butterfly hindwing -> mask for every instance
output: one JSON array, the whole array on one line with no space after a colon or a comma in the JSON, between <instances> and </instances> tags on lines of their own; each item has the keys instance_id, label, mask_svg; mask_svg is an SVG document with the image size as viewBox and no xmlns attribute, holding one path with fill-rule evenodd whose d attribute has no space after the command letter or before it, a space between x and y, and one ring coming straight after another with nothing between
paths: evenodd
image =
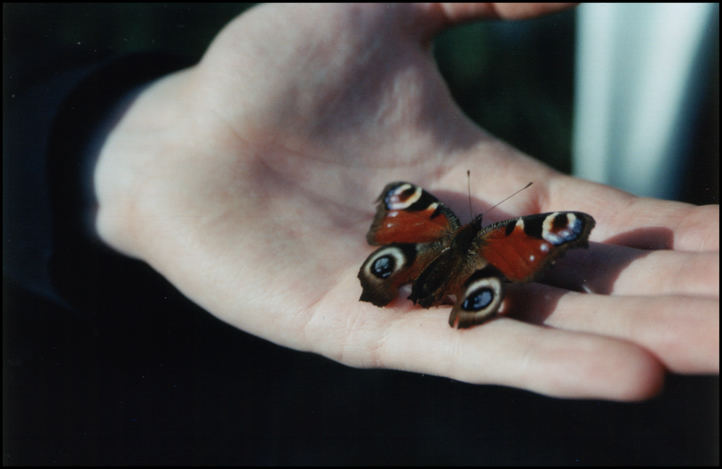
<instances>
[{"instance_id":1,"label":"butterfly hindwing","mask_svg":"<svg viewBox=\"0 0 722 469\"><path fill-rule=\"evenodd\" d=\"M456 291L456 302L450 314L448 323L452 327L464 328L481 323L491 318L498 312L504 297L504 284L502 274L490 264L485 267L474 271Z\"/></svg>"},{"instance_id":2,"label":"butterfly hindwing","mask_svg":"<svg viewBox=\"0 0 722 469\"><path fill-rule=\"evenodd\" d=\"M397 295L400 287L411 282L418 277L421 273L437 255L436 251L429 246L411 243L395 243L380 247L369 255L360 268L358 275L363 290L360 300L370 302L377 306L384 306L391 302Z\"/></svg>"}]
</instances>

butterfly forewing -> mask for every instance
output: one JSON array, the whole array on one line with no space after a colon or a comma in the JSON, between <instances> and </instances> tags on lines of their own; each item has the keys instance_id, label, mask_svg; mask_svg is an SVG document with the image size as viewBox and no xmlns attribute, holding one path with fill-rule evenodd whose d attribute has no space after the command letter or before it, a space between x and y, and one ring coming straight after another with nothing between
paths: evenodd
<instances>
[{"instance_id":1,"label":"butterfly forewing","mask_svg":"<svg viewBox=\"0 0 722 469\"><path fill-rule=\"evenodd\" d=\"M448 236L456 230L460 224L455 214L435 197L417 185L404 182L395 182L387 185L377 199L377 211L373 222L367 234L367 241L373 245L382 245L394 243L428 243Z\"/></svg>"},{"instance_id":2,"label":"butterfly forewing","mask_svg":"<svg viewBox=\"0 0 722 469\"><path fill-rule=\"evenodd\" d=\"M581 212L552 212L521 217L501 222L486 227L480 232L477 245L478 253L494 266L510 281L522 282L531 280L550 262L560 256L569 248L586 246L589 234L595 223L593 217Z\"/></svg>"}]
</instances>

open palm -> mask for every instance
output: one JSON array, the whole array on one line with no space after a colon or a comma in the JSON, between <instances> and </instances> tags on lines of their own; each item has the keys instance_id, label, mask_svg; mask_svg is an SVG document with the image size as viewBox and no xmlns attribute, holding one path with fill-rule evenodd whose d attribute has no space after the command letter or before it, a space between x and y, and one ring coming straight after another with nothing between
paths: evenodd
<instances>
[{"instance_id":1,"label":"open palm","mask_svg":"<svg viewBox=\"0 0 722 469\"><path fill-rule=\"evenodd\" d=\"M435 32L458 21L493 15L512 18L536 14L533 7L383 5L350 5L266 5L254 8L223 29L198 65L162 79L142 91L107 141L95 174L100 207L98 228L102 238L117 249L148 262L194 301L229 324L287 347L316 352L351 366L392 368L440 375L475 383L505 384L557 396L640 399L659 389L665 369L683 373L718 372L718 209L635 197L621 191L562 175L493 138L468 120L454 104L432 60L429 45ZM466 169L472 170L474 211L480 211L532 180L535 186L491 212L486 223L507 216L557 210L582 210L597 220L590 249L571 252L539 283L511 286L505 315L462 332L446 325L449 307L419 308L401 297L385 309L358 301L361 290L356 273L371 248L364 239L374 212L373 201L387 182L404 179L426 187L466 220Z\"/></svg>"}]
</instances>

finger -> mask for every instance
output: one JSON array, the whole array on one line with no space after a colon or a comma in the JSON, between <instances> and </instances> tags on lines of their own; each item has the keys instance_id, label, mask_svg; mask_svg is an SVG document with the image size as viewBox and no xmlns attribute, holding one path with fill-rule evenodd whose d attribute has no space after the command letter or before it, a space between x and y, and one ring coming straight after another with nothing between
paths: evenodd
<instances>
[{"instance_id":1,"label":"finger","mask_svg":"<svg viewBox=\"0 0 722 469\"><path fill-rule=\"evenodd\" d=\"M675 251L659 250L638 258L629 264L627 268L622 270L612 285L609 293L624 295L654 295L658 294L669 295L708 296L712 298L719 298L719 253L679 252Z\"/></svg>"},{"instance_id":2,"label":"finger","mask_svg":"<svg viewBox=\"0 0 722 469\"><path fill-rule=\"evenodd\" d=\"M629 341L642 346L651 352L670 370L682 373L715 373L719 371L719 303L717 299L676 295L651 297L613 296L575 293L537 284L512 286L508 292L510 314L519 319L571 331L598 334ZM523 294L519 294L520 288L524 289Z\"/></svg>"},{"instance_id":3,"label":"finger","mask_svg":"<svg viewBox=\"0 0 722 469\"><path fill-rule=\"evenodd\" d=\"M387 330L383 340L379 341L376 348L376 366L380 366L450 377L462 381L481 384L499 384L521 388L544 394L561 397L633 400L648 398L657 392L663 380L663 368L647 351L630 343L591 334L577 333L540 327L502 317L478 327L464 330L452 329L446 325L446 311L439 308L427 310L414 310L400 316Z\"/></svg>"},{"instance_id":4,"label":"finger","mask_svg":"<svg viewBox=\"0 0 722 469\"><path fill-rule=\"evenodd\" d=\"M566 9L576 5L572 3L499 3L481 2L479 3L437 3L427 4L429 9L442 16L446 26L475 20L488 19L496 19L517 20L530 18Z\"/></svg>"},{"instance_id":5,"label":"finger","mask_svg":"<svg viewBox=\"0 0 722 469\"><path fill-rule=\"evenodd\" d=\"M690 204L638 197L607 186L565 176L560 176L550 181L546 198L541 204L544 211L551 210L568 209L572 203L575 210L587 211L596 219L597 224L591 235L590 240L645 249L672 249L694 251L719 251L719 205L697 206Z\"/></svg>"},{"instance_id":6,"label":"finger","mask_svg":"<svg viewBox=\"0 0 722 469\"><path fill-rule=\"evenodd\" d=\"M719 254L711 252L695 252L664 250L651 251L599 243L591 243L590 248L570 251L549 270L541 281L555 286L578 291L584 291L599 294L628 295L698 295L719 298Z\"/></svg>"},{"instance_id":7,"label":"finger","mask_svg":"<svg viewBox=\"0 0 722 469\"><path fill-rule=\"evenodd\" d=\"M427 3L419 5L425 28L424 33L429 38L443 29L454 25L476 20L489 19L497 19L516 20L529 18L566 9L576 5L573 3Z\"/></svg>"}]
</instances>

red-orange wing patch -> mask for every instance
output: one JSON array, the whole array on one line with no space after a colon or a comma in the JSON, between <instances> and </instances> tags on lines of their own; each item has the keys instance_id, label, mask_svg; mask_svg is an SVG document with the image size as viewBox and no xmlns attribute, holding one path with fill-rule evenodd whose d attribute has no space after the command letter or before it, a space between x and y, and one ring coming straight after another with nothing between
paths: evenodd
<instances>
[{"instance_id":1,"label":"red-orange wing patch","mask_svg":"<svg viewBox=\"0 0 722 469\"><path fill-rule=\"evenodd\" d=\"M434 241L454 233L458 229L460 224L455 214L435 197L418 186L404 182L396 182L387 185L378 198L376 215L367 235L367 241L373 245L383 245L393 243L424 243Z\"/></svg>"},{"instance_id":2,"label":"red-orange wing patch","mask_svg":"<svg viewBox=\"0 0 722 469\"><path fill-rule=\"evenodd\" d=\"M480 233L477 244L479 254L500 271L509 281L522 282L531 280L549 263L560 256L569 248L587 246L589 233L595 224L593 217L581 212L554 212L527 216L501 222L485 227Z\"/></svg>"}]
</instances>

